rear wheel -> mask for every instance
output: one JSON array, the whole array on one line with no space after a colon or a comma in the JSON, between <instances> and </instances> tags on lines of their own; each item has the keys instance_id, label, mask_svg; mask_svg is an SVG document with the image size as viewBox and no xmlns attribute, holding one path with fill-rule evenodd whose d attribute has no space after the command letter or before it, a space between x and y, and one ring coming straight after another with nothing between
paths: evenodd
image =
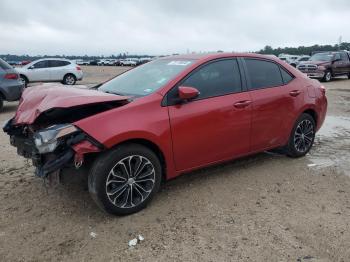
<instances>
[{"instance_id":1,"label":"rear wheel","mask_svg":"<svg viewBox=\"0 0 350 262\"><path fill-rule=\"evenodd\" d=\"M26 89L27 86L29 81L28 80L24 75L20 75L20 80L23 84Z\"/></svg>"},{"instance_id":2,"label":"rear wheel","mask_svg":"<svg viewBox=\"0 0 350 262\"><path fill-rule=\"evenodd\" d=\"M291 157L300 157L306 155L312 147L314 141L316 129L316 125L314 120L312 116L304 113L298 119L295 124L291 133L287 147L287 155Z\"/></svg>"},{"instance_id":3,"label":"rear wheel","mask_svg":"<svg viewBox=\"0 0 350 262\"><path fill-rule=\"evenodd\" d=\"M323 79L322 77L322 81L327 82L331 81L332 79L332 74L330 70L327 70L325 73Z\"/></svg>"},{"instance_id":4,"label":"rear wheel","mask_svg":"<svg viewBox=\"0 0 350 262\"><path fill-rule=\"evenodd\" d=\"M74 85L76 82L76 77L72 74L68 74L66 75L65 75L63 80L63 84L68 85Z\"/></svg>"},{"instance_id":5,"label":"rear wheel","mask_svg":"<svg viewBox=\"0 0 350 262\"><path fill-rule=\"evenodd\" d=\"M159 160L155 154L148 148L138 144L126 144L119 146L113 150L102 155L96 159L91 169L88 180L89 190L92 197L99 207L109 213L119 215L127 215L137 212L146 207L160 187L161 177L161 166Z\"/></svg>"},{"instance_id":6,"label":"rear wheel","mask_svg":"<svg viewBox=\"0 0 350 262\"><path fill-rule=\"evenodd\" d=\"M350 71L347 76L348 76L348 79L350 79Z\"/></svg>"}]
</instances>

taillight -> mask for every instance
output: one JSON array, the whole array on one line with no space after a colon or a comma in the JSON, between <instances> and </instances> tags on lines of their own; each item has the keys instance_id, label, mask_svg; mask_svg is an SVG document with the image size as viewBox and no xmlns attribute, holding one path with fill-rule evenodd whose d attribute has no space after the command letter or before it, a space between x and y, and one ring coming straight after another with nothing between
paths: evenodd
<instances>
[{"instance_id":1,"label":"taillight","mask_svg":"<svg viewBox=\"0 0 350 262\"><path fill-rule=\"evenodd\" d=\"M326 91L326 88L322 85L321 84L320 89L322 94L325 95Z\"/></svg>"},{"instance_id":2,"label":"taillight","mask_svg":"<svg viewBox=\"0 0 350 262\"><path fill-rule=\"evenodd\" d=\"M18 74L14 73L9 73L5 75L4 78L10 80L17 80L19 78Z\"/></svg>"},{"instance_id":3,"label":"taillight","mask_svg":"<svg viewBox=\"0 0 350 262\"><path fill-rule=\"evenodd\" d=\"M78 70L81 70L81 67L80 66L76 66L77 71Z\"/></svg>"}]
</instances>

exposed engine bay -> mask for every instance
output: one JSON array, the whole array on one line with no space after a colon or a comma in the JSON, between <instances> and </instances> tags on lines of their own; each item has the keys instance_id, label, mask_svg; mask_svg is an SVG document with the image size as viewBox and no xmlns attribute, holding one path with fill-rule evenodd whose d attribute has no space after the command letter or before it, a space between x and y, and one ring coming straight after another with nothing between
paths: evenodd
<instances>
[{"instance_id":1,"label":"exposed engine bay","mask_svg":"<svg viewBox=\"0 0 350 262\"><path fill-rule=\"evenodd\" d=\"M10 143L17 148L17 154L31 160L36 168L35 174L40 177L45 178L51 173L55 172L65 167L73 167L80 168L84 161L84 155L90 153L96 153L104 150L104 146L75 126L74 122L127 104L129 101L127 97L116 96L93 90L65 89L58 87L54 89L54 92L63 92L65 96L55 97L52 93L53 87L50 86L45 88L27 89L21 99L18 110L14 118L7 121L2 129L10 136ZM63 106L52 107L51 104L55 105L55 101ZM37 92L41 92L39 96Z\"/></svg>"}]
</instances>

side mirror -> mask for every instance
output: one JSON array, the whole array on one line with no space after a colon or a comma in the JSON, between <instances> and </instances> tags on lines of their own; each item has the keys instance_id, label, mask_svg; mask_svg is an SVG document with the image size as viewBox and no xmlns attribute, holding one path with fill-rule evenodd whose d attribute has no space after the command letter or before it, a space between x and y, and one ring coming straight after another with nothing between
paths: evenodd
<instances>
[{"instance_id":1,"label":"side mirror","mask_svg":"<svg viewBox=\"0 0 350 262\"><path fill-rule=\"evenodd\" d=\"M178 94L180 99L183 100L190 100L195 98L199 96L200 93L196 88L192 87L180 86L178 89Z\"/></svg>"},{"instance_id":2,"label":"side mirror","mask_svg":"<svg viewBox=\"0 0 350 262\"><path fill-rule=\"evenodd\" d=\"M30 67L27 68L29 69L34 69L34 66L30 66Z\"/></svg>"}]
</instances>

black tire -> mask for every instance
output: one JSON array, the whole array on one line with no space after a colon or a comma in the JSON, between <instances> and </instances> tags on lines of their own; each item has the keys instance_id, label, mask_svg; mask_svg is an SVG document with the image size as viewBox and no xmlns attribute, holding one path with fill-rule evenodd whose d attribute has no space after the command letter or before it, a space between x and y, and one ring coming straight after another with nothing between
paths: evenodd
<instances>
[{"instance_id":1,"label":"black tire","mask_svg":"<svg viewBox=\"0 0 350 262\"><path fill-rule=\"evenodd\" d=\"M315 137L316 130L316 126L315 121L311 115L303 113L297 120L292 130L286 149L287 155L294 158L301 157L305 155L309 152L312 147Z\"/></svg>"},{"instance_id":2,"label":"black tire","mask_svg":"<svg viewBox=\"0 0 350 262\"><path fill-rule=\"evenodd\" d=\"M350 73L348 73L347 77L348 75L348 79L350 79Z\"/></svg>"},{"instance_id":3,"label":"black tire","mask_svg":"<svg viewBox=\"0 0 350 262\"><path fill-rule=\"evenodd\" d=\"M161 183L162 173L161 163L155 153L146 147L141 145L132 143L133 144L123 144L110 151L103 153L94 161L88 177L88 186L90 194L99 207L108 213L116 215L128 215L139 211L145 208L159 189Z\"/></svg>"},{"instance_id":4,"label":"black tire","mask_svg":"<svg viewBox=\"0 0 350 262\"><path fill-rule=\"evenodd\" d=\"M328 71L325 71L324 77L322 79L323 82L330 82L332 79L332 72L330 70L326 70Z\"/></svg>"},{"instance_id":5,"label":"black tire","mask_svg":"<svg viewBox=\"0 0 350 262\"><path fill-rule=\"evenodd\" d=\"M0 112L2 110L4 102L2 95L0 93Z\"/></svg>"},{"instance_id":6,"label":"black tire","mask_svg":"<svg viewBox=\"0 0 350 262\"><path fill-rule=\"evenodd\" d=\"M63 79L63 82L61 82L65 85L75 85L76 81L76 79L75 75L71 74L66 74Z\"/></svg>"},{"instance_id":7,"label":"black tire","mask_svg":"<svg viewBox=\"0 0 350 262\"><path fill-rule=\"evenodd\" d=\"M26 76L22 75L20 75L20 80L24 85L25 89L26 88L29 82Z\"/></svg>"}]
</instances>

